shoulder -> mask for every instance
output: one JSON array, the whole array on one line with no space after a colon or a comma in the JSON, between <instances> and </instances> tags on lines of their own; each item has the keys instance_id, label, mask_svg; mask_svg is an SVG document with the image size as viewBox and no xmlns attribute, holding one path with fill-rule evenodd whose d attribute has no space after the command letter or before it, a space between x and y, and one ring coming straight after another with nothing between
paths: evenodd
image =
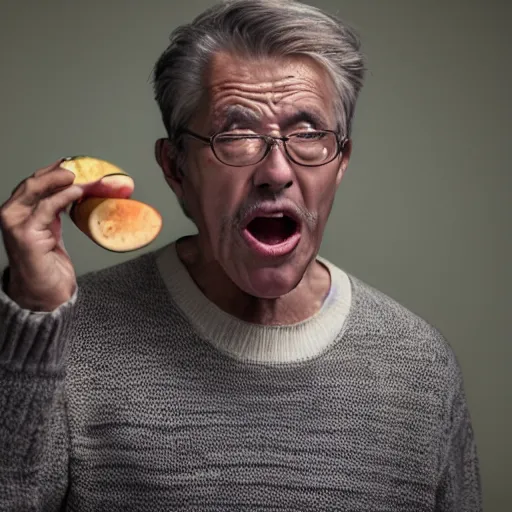
<instances>
[{"instance_id":1,"label":"shoulder","mask_svg":"<svg viewBox=\"0 0 512 512\"><path fill-rule=\"evenodd\" d=\"M78 288L76 305L74 312L73 329L69 365L76 371L82 368L84 372L105 365L112 370L118 364L120 368L128 361L133 361L134 355L151 352L156 346L165 346L173 336L174 329L184 323L159 272L155 259L155 252L149 252L115 265L81 275L78 279Z\"/></svg>"},{"instance_id":2,"label":"shoulder","mask_svg":"<svg viewBox=\"0 0 512 512\"><path fill-rule=\"evenodd\" d=\"M155 263L155 252L147 252L117 264L97 270L88 272L81 275L77 278L79 293L83 298L89 298L91 295L95 297L102 294L111 295L123 295L134 290L139 293L143 293L153 287L155 283L159 281L159 275Z\"/></svg>"},{"instance_id":3,"label":"shoulder","mask_svg":"<svg viewBox=\"0 0 512 512\"><path fill-rule=\"evenodd\" d=\"M129 318L130 312L140 316L141 312L150 310L153 304L160 302L167 298L167 292L155 263L155 252L148 252L123 262L98 270L88 272L78 277L77 312L78 319L97 322L103 319L107 322L113 322L114 314L125 319Z\"/></svg>"},{"instance_id":4,"label":"shoulder","mask_svg":"<svg viewBox=\"0 0 512 512\"><path fill-rule=\"evenodd\" d=\"M451 344L438 327L384 292L372 286L361 279L349 274L352 287L352 335L363 344L368 352L388 362L393 368L420 380L424 377L437 380L440 386L453 387L460 379L460 370L457 358Z\"/></svg>"}]
</instances>

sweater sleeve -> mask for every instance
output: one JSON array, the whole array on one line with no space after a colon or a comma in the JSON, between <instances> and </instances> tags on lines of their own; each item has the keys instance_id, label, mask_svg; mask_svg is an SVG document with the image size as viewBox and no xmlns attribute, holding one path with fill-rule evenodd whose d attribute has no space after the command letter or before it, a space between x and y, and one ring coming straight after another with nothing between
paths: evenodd
<instances>
[{"instance_id":1,"label":"sweater sleeve","mask_svg":"<svg viewBox=\"0 0 512 512\"><path fill-rule=\"evenodd\" d=\"M440 476L437 490L436 503L436 512L482 512L482 493L478 458L476 444L470 416L464 390L462 374L455 357L452 352L449 365L451 378L448 393L446 420L441 455Z\"/></svg>"},{"instance_id":2,"label":"sweater sleeve","mask_svg":"<svg viewBox=\"0 0 512 512\"><path fill-rule=\"evenodd\" d=\"M0 510L58 511L64 501L68 485L69 438L67 427L64 380L65 374L67 345L77 291L71 299L52 312L44 313L22 309L0 289Z\"/></svg>"}]
</instances>

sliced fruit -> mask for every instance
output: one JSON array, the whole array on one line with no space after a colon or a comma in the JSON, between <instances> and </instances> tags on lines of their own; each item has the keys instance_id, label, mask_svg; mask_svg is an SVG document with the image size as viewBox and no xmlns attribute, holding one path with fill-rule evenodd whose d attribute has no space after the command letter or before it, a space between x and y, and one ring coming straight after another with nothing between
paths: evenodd
<instances>
[{"instance_id":1,"label":"sliced fruit","mask_svg":"<svg viewBox=\"0 0 512 512\"><path fill-rule=\"evenodd\" d=\"M84 190L82 198L69 206L66 210L74 224L93 241L105 249L117 252L125 252L135 250L145 246L152 242L158 235L162 227L162 217L156 209L144 203L130 198L134 190L134 180L123 170L107 161L92 157L82 156L68 157L60 166L71 171L75 174L74 184L80 185Z\"/></svg>"},{"instance_id":2,"label":"sliced fruit","mask_svg":"<svg viewBox=\"0 0 512 512\"><path fill-rule=\"evenodd\" d=\"M70 217L77 227L92 240L103 248L117 252L125 252L135 250L145 246L152 242L160 233L162 226L162 217L156 209L142 202L125 198L102 198L90 197L75 203L70 212Z\"/></svg>"},{"instance_id":3,"label":"sliced fruit","mask_svg":"<svg viewBox=\"0 0 512 512\"><path fill-rule=\"evenodd\" d=\"M82 156L77 156L73 157L69 157L59 166L71 171L75 174L75 179L73 183L84 187L84 197L90 196L101 197L114 197L127 198L132 195L135 187L134 181L125 171L111 163L104 160L92 157Z\"/></svg>"}]
</instances>

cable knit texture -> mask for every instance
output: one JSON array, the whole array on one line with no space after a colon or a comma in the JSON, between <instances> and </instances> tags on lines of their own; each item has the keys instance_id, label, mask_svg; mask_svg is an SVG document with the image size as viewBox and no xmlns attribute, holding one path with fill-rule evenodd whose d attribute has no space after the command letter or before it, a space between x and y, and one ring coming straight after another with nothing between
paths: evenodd
<instances>
[{"instance_id":1,"label":"cable knit texture","mask_svg":"<svg viewBox=\"0 0 512 512\"><path fill-rule=\"evenodd\" d=\"M36 314L19 308L2 292L0 296L0 511L9 511L299 511L356 511L365 512L482 511L477 455L459 367L451 348L437 329L378 290L320 258L331 274L331 291L318 315L296 325L271 328L244 323L220 311L201 294L177 257L173 245L80 278L77 295L52 313Z\"/></svg>"}]
</instances>

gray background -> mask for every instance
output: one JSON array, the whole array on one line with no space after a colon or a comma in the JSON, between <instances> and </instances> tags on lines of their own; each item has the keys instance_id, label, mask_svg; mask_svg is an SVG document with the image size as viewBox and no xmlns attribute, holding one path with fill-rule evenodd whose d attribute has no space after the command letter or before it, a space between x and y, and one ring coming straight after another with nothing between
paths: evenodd
<instances>
[{"instance_id":1,"label":"gray background","mask_svg":"<svg viewBox=\"0 0 512 512\"><path fill-rule=\"evenodd\" d=\"M509 365L511 360L511 213L512 184L509 159L511 140L511 3L504 1L309 0L313 4L344 17L360 31L370 71L356 113L353 159L340 189L324 239L322 255L401 302L440 329L453 346L463 369L481 460L486 512L508 511L512 500L510 475L512 415ZM78 273L106 267L156 248L194 229L183 216L153 159L153 141L164 133L148 79L154 62L165 47L171 30L214 2L203 0L179 2L153 0L145 3L133 1L2 1L0 13L0 147L2 158L0 177L0 203L5 201L16 184L32 172L64 155L89 154L110 160L128 171L136 180L135 198L151 203L164 214L164 231L153 245L138 252L122 255L100 250L65 219L65 239ZM0 266L7 264L5 252L0 248Z\"/></svg>"}]
</instances>

